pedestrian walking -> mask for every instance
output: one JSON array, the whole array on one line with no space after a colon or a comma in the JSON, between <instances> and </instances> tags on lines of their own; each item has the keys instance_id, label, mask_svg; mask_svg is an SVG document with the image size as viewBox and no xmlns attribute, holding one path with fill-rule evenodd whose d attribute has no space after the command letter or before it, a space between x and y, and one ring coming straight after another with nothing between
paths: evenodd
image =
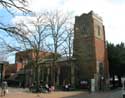
<instances>
[{"instance_id":1,"label":"pedestrian walking","mask_svg":"<svg viewBox=\"0 0 125 98\"><path fill-rule=\"evenodd\" d=\"M6 81L3 81L1 85L1 90L2 88L1 92L1 96L5 96L6 93L7 95L8 91L8 86Z\"/></svg>"}]
</instances>

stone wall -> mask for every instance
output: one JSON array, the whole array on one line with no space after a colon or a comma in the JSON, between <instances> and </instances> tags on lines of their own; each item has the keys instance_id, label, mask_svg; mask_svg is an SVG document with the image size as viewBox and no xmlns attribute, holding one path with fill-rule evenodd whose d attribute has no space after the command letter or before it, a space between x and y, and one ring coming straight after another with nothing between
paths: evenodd
<instances>
[{"instance_id":1,"label":"stone wall","mask_svg":"<svg viewBox=\"0 0 125 98\"><path fill-rule=\"evenodd\" d=\"M74 44L73 51L73 55L76 59L76 63L75 67L76 71L76 82L78 83L80 81L85 80L89 80L96 77L95 76L101 77L100 76L100 72L99 74L100 68L106 69L102 67L99 66L101 65L105 67L106 65L105 61L107 61L105 56L106 51L105 46L105 35L103 23L101 18L95 14L91 11L90 13L81 15L82 16L77 16L75 17L74 34L74 39L73 46ZM103 73L105 73L104 71Z\"/></svg>"},{"instance_id":2,"label":"stone wall","mask_svg":"<svg viewBox=\"0 0 125 98\"><path fill-rule=\"evenodd\" d=\"M76 72L77 76L79 79L78 81L86 79L92 78L94 77L95 69L95 52L94 52L95 50L93 40L94 42L93 32L94 28L93 30L93 23L92 16L87 14L84 14L80 16L78 18L78 15L75 19L74 32L75 30L74 37L74 55L73 53L74 57L78 60L76 60Z\"/></svg>"}]
</instances>

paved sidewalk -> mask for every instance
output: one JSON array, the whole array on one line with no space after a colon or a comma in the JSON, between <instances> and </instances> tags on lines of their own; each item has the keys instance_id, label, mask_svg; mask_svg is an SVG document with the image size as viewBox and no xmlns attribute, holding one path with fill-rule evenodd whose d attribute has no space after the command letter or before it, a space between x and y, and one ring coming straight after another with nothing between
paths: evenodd
<instances>
[{"instance_id":1,"label":"paved sidewalk","mask_svg":"<svg viewBox=\"0 0 125 98\"><path fill-rule=\"evenodd\" d=\"M28 90L28 89L13 88L9 88L9 93L5 96L2 98L122 98L122 92L119 88L119 90L115 90L106 92L104 92L90 93L82 91L68 91L70 92L59 91L48 93L36 93L38 94L34 93L30 93Z\"/></svg>"}]
</instances>

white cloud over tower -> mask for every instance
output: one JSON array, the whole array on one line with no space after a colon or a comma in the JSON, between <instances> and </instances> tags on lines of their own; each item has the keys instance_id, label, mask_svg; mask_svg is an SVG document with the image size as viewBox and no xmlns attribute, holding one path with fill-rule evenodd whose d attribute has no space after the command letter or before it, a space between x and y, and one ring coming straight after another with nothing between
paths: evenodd
<instances>
[{"instance_id":1,"label":"white cloud over tower","mask_svg":"<svg viewBox=\"0 0 125 98\"><path fill-rule=\"evenodd\" d=\"M74 16L81 15L83 13L87 13L91 10L92 10L100 16L101 16L104 22L106 34L106 39L111 42L114 43L120 43L121 41L125 42L124 37L125 33L124 35L125 29L124 30L125 22L125 1L123 0L29 0L30 3L29 4L30 9L34 11L39 13L40 11L49 10L61 10L65 12L69 12L73 13ZM19 19L19 16L18 17Z\"/></svg>"}]
</instances>

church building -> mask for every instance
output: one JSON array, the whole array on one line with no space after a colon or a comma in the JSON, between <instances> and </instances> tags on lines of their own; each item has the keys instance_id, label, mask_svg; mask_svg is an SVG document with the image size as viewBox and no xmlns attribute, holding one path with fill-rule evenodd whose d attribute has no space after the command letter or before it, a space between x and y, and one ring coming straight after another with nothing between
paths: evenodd
<instances>
[{"instance_id":1,"label":"church building","mask_svg":"<svg viewBox=\"0 0 125 98\"><path fill-rule=\"evenodd\" d=\"M74 31L73 50L73 57L70 58L66 57L61 57L56 60L57 61L53 63L53 53L43 51L39 51L39 56L40 58L38 70L39 74L38 76L39 80L42 80L48 83L53 80L54 80L55 84L59 86L65 85L63 84L66 83L71 83L71 85L75 87L79 87L81 82L86 81L91 85L92 90L101 90L105 89L108 83L109 72L108 65L107 50L105 36L105 29L104 27L102 18L96 14L92 11L91 12L82 14L81 16L76 16L75 18ZM36 78L35 70L33 65L36 58L35 59L35 54L34 50L29 50L16 53L16 67L18 74L20 69L21 70L24 77L25 83L29 84L35 81L37 77ZM22 78L23 77L19 78L22 79Z\"/></svg>"},{"instance_id":2,"label":"church building","mask_svg":"<svg viewBox=\"0 0 125 98\"><path fill-rule=\"evenodd\" d=\"M104 27L102 18L96 14L92 11L87 14L82 14L81 16L77 16L75 17L74 34L73 51L73 55L75 59L76 57L75 70L76 77L75 80L76 84L80 82L81 81L86 80L90 81L89 80L93 79L93 81L95 84L95 89L102 89L108 78L109 73L108 72L108 63L107 52L105 36L105 29ZM91 80L90 84L92 82Z\"/></svg>"}]
</instances>

